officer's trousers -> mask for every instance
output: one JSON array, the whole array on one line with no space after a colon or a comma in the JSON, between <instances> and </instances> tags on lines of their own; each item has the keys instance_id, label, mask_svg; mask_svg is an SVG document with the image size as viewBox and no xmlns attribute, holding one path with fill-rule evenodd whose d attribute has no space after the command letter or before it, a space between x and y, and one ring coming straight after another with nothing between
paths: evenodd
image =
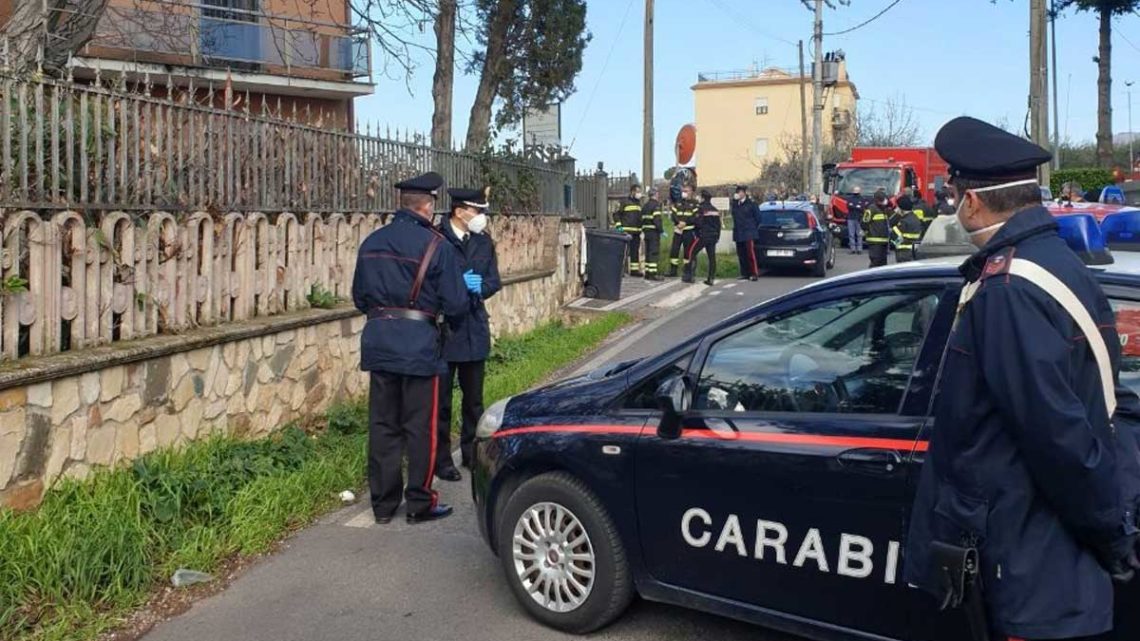
<instances>
[{"instance_id":1,"label":"officer's trousers","mask_svg":"<svg viewBox=\"0 0 1140 641\"><path fill-rule=\"evenodd\" d=\"M914 250L912 246L905 248L897 248L895 253L896 255L896 263L900 263L909 262L915 260Z\"/></svg>"},{"instance_id":2,"label":"officer's trousers","mask_svg":"<svg viewBox=\"0 0 1140 641\"><path fill-rule=\"evenodd\" d=\"M644 272L647 277L658 274L658 264L660 253L660 233L654 229L643 231L645 242L645 267Z\"/></svg>"},{"instance_id":3,"label":"officer's trousers","mask_svg":"<svg viewBox=\"0 0 1140 641\"><path fill-rule=\"evenodd\" d=\"M447 469L455 465L452 457L451 436L452 394L457 376L461 397L461 415L459 443L463 465L469 467L472 460L473 445L477 423L483 412L483 390L485 371L485 361L450 362L448 377L443 385L443 392L440 399L438 428L439 432L436 465L437 469Z\"/></svg>"},{"instance_id":4,"label":"officer's trousers","mask_svg":"<svg viewBox=\"0 0 1140 641\"><path fill-rule=\"evenodd\" d=\"M629 262L629 266L630 272L641 272L641 267L639 258L641 239L640 231L625 231L631 237L628 244Z\"/></svg>"},{"instance_id":5,"label":"officer's trousers","mask_svg":"<svg viewBox=\"0 0 1140 641\"><path fill-rule=\"evenodd\" d=\"M696 234L688 228L680 233L674 231L672 235L672 245L670 251L670 268L669 275L675 276L678 270L684 262L684 255L683 251L690 246Z\"/></svg>"},{"instance_id":6,"label":"officer's trousers","mask_svg":"<svg viewBox=\"0 0 1140 641\"><path fill-rule=\"evenodd\" d=\"M710 282L714 279L716 272L716 257L715 252L716 244L716 240L712 239L704 240L694 237L687 246L686 255L686 263L684 269L683 280L691 283L694 279L698 254L703 250L706 252L708 260L708 274L707 278Z\"/></svg>"},{"instance_id":7,"label":"officer's trousers","mask_svg":"<svg viewBox=\"0 0 1140 641\"><path fill-rule=\"evenodd\" d=\"M870 261L870 267L875 267L882 266L887 264L889 251L887 243L868 243L867 250Z\"/></svg>"},{"instance_id":8,"label":"officer's trousers","mask_svg":"<svg viewBox=\"0 0 1140 641\"><path fill-rule=\"evenodd\" d=\"M758 263L757 259L755 241L751 240L739 241L735 243L741 277L751 277L759 275Z\"/></svg>"},{"instance_id":9,"label":"officer's trousers","mask_svg":"<svg viewBox=\"0 0 1140 641\"><path fill-rule=\"evenodd\" d=\"M369 433L368 472L372 509L376 517L391 517L401 502L401 493L407 504L407 514L419 514L435 506L439 497L432 487L436 455L439 394L439 376L427 377L371 372L369 403ZM406 487L401 466L406 450L408 481Z\"/></svg>"}]
</instances>

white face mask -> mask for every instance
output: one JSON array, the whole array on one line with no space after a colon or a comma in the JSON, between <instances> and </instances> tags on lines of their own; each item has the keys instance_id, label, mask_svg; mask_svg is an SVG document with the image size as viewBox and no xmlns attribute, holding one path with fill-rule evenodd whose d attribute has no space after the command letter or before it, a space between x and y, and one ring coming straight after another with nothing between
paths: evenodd
<instances>
[{"instance_id":1,"label":"white face mask","mask_svg":"<svg viewBox=\"0 0 1140 641\"><path fill-rule=\"evenodd\" d=\"M471 233L478 234L482 234L485 230L488 224L488 219L486 215L482 213L479 213L466 222L468 229Z\"/></svg>"},{"instance_id":2,"label":"white face mask","mask_svg":"<svg viewBox=\"0 0 1140 641\"><path fill-rule=\"evenodd\" d=\"M1004 221L975 230L969 230L966 226L962 219L962 209L967 199L963 198L955 210L955 215L960 226L967 231L968 236L972 239L990 232L1000 229L1006 223ZM978 193L988 191L993 191L1006 188L1028 184L1038 185L1036 178L1012 182L982 188L969 190ZM953 199L948 199L949 203L953 204Z\"/></svg>"},{"instance_id":3,"label":"white face mask","mask_svg":"<svg viewBox=\"0 0 1140 641\"><path fill-rule=\"evenodd\" d=\"M641 199L642 195L641 192L636 192L633 194L633 198L636 199Z\"/></svg>"}]
</instances>

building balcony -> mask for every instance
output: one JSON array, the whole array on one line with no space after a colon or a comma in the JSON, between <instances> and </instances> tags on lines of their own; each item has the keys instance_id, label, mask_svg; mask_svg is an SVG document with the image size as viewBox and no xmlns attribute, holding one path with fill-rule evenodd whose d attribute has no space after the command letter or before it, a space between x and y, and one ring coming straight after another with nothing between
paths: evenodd
<instances>
[{"instance_id":1,"label":"building balcony","mask_svg":"<svg viewBox=\"0 0 1140 641\"><path fill-rule=\"evenodd\" d=\"M168 2L150 2L134 5L109 4L93 38L76 65L79 70L96 68L139 74L172 75L177 82L180 78L198 78L209 81L230 78L235 88L272 94L342 97L371 93L371 48L367 31L335 23L226 7Z\"/></svg>"}]
</instances>

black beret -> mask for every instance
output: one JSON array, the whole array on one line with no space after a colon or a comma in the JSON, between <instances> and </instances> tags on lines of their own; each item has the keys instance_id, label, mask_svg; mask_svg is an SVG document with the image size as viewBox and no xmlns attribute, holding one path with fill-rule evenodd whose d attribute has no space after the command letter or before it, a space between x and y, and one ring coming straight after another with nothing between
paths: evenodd
<instances>
[{"instance_id":1,"label":"black beret","mask_svg":"<svg viewBox=\"0 0 1140 641\"><path fill-rule=\"evenodd\" d=\"M406 193L422 193L434 196L438 195L438 191L445 181L442 176L435 172L429 172L418 176L402 181L395 185L396 189Z\"/></svg>"},{"instance_id":2,"label":"black beret","mask_svg":"<svg viewBox=\"0 0 1140 641\"><path fill-rule=\"evenodd\" d=\"M934 144L937 152L948 163L951 178L961 178L984 181L1011 181L1036 177L1036 168L1052 159L1051 153L1034 143L977 119L964 116L949 121L937 133Z\"/></svg>"},{"instance_id":3,"label":"black beret","mask_svg":"<svg viewBox=\"0 0 1140 641\"><path fill-rule=\"evenodd\" d=\"M465 189L453 188L448 190L448 194L451 199L451 207L464 206L473 207L477 209L485 209L489 207L488 199L489 189Z\"/></svg>"},{"instance_id":4,"label":"black beret","mask_svg":"<svg viewBox=\"0 0 1140 641\"><path fill-rule=\"evenodd\" d=\"M704 199L710 199L713 197L712 196L711 192L706 189L700 192L700 196Z\"/></svg>"},{"instance_id":5,"label":"black beret","mask_svg":"<svg viewBox=\"0 0 1140 641\"><path fill-rule=\"evenodd\" d=\"M735 186L735 191L739 192L741 191L745 191L745 193L748 189L748 185L739 184Z\"/></svg>"}]
</instances>

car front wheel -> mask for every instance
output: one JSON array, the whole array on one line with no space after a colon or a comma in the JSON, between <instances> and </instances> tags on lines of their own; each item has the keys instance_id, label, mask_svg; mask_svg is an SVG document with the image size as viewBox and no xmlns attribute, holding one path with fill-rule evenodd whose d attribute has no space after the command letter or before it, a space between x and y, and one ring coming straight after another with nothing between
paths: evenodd
<instances>
[{"instance_id":1,"label":"car front wheel","mask_svg":"<svg viewBox=\"0 0 1140 641\"><path fill-rule=\"evenodd\" d=\"M580 480L566 473L556 472L537 476L523 483L508 499L497 529L499 556L512 591L530 615L550 627L577 634L592 632L612 622L628 607L633 595L633 587L622 543L615 526L599 500Z\"/></svg>"}]
</instances>

